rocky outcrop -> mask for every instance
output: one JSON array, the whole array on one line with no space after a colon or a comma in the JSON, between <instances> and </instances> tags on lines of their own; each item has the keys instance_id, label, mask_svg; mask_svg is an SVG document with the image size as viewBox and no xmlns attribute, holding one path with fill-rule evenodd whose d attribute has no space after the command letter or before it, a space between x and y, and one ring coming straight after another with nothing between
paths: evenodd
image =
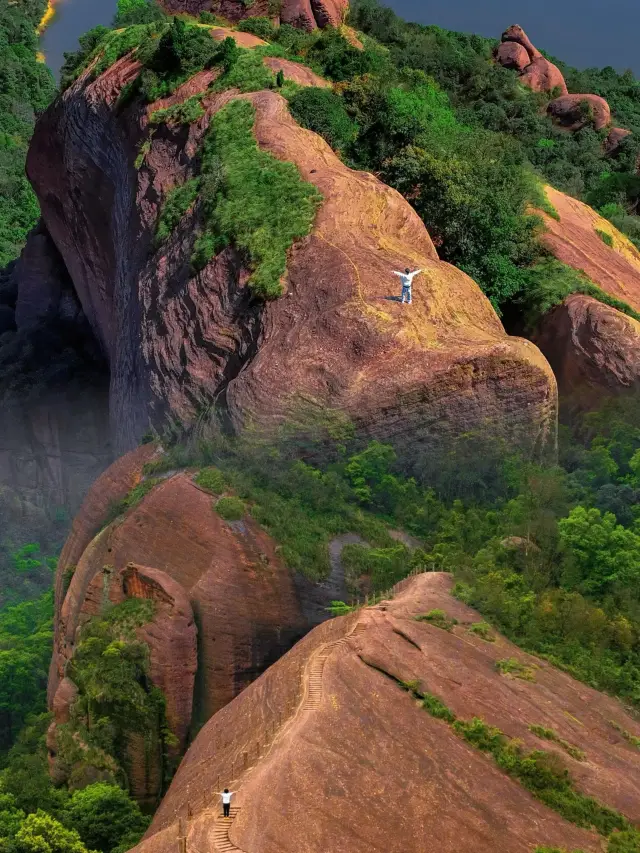
<instances>
[{"instance_id":1,"label":"rocky outcrop","mask_svg":"<svg viewBox=\"0 0 640 853\"><path fill-rule=\"evenodd\" d=\"M139 634L151 647L151 679L167 693L167 714L182 745L191 725L197 726L234 697L317 621L312 589L304 586L284 567L270 538L251 520L229 524L214 511L212 496L200 489L186 473L175 474L159 482L141 503L101 530L113 499L121 499L139 480L141 466L156 452L148 444L112 465L89 493L60 559L57 576L56 627L49 687L49 703L53 708L76 644L78 628L110 602L115 604L127 597L146 597L158 602L155 620ZM195 710L192 714L193 676L195 671L194 622L198 625L199 668L195 691ZM331 599L325 596L319 609L326 607Z\"/></svg>"},{"instance_id":2,"label":"rocky outcrop","mask_svg":"<svg viewBox=\"0 0 640 853\"><path fill-rule=\"evenodd\" d=\"M434 573L415 578L392 601L334 620L311 633L203 728L185 757L137 853L170 853L177 845L178 819L192 813L187 829L187 848L206 849L207 839L222 839L223 848L269 853L320 853L339 849L355 853L423 853L427 837L430 846L445 853L461 851L527 853L537 847L600 851L601 839L594 833L574 826L531 795L518 782L454 732L444 720L433 718L398 682L411 683L436 696L464 721L477 716L522 743L525 750L543 749L553 754L554 761L567 767L578 789L637 821L640 814L640 779L635 749L613 726L639 737L640 727L618 702L578 682L545 661L529 657L499 635L490 643L468 631L469 624L480 621L480 615L450 596L451 576ZM211 793L226 783L237 790L235 817L229 828L221 824ZM533 668L533 681L506 678L497 671L496 661L512 657ZM530 725L545 726L586 755L584 762L531 733ZM459 622L450 632L414 619L436 607Z\"/></svg>"},{"instance_id":3,"label":"rocky outcrop","mask_svg":"<svg viewBox=\"0 0 640 853\"><path fill-rule=\"evenodd\" d=\"M569 94L565 80L560 70L537 50L521 27L516 25L508 28L502 35L502 42L496 49L494 55L497 62L504 67L517 71L523 84L535 91L551 93L555 92L560 95L548 104L547 112L560 126L575 132L590 123L598 131L611 125L611 112L607 101L598 95L590 94ZM613 154L619 146L622 138L631 132L621 128L613 128L604 144L606 154Z\"/></svg>"},{"instance_id":4,"label":"rocky outcrop","mask_svg":"<svg viewBox=\"0 0 640 853\"><path fill-rule=\"evenodd\" d=\"M232 22L237 22L248 17L267 16L279 23L288 24L308 30L330 26L339 26L345 18L348 7L348 0L285 0L275 3L270 0L255 0L251 3L247 3L243 0L162 0L162 4L169 13L187 12L196 16L205 11L212 12Z\"/></svg>"},{"instance_id":5,"label":"rocky outcrop","mask_svg":"<svg viewBox=\"0 0 640 853\"><path fill-rule=\"evenodd\" d=\"M613 127L610 131L604 143L604 149L606 154L613 157L619 152L622 143L625 138L631 135L631 131L621 128Z\"/></svg>"},{"instance_id":6,"label":"rocky outcrop","mask_svg":"<svg viewBox=\"0 0 640 853\"><path fill-rule=\"evenodd\" d=\"M562 395L583 406L597 403L604 393L619 393L623 391L640 389L640 323L619 311L592 298L581 294L572 294L543 318L533 338L553 367Z\"/></svg>"},{"instance_id":7,"label":"rocky outcrop","mask_svg":"<svg viewBox=\"0 0 640 853\"><path fill-rule=\"evenodd\" d=\"M589 206L547 185L544 191L557 213L557 219L538 210L544 222L545 230L542 236L542 241L547 249L559 260L577 270L585 273L587 277L609 295L625 302L635 310L640 312L640 253L633 244L610 223Z\"/></svg>"},{"instance_id":8,"label":"rocky outcrop","mask_svg":"<svg viewBox=\"0 0 640 853\"><path fill-rule=\"evenodd\" d=\"M605 99L596 95L584 95L568 94L552 100L548 107L548 113L560 126L572 131L577 131L588 124L592 124L595 130L600 130L611 125L611 114L609 106Z\"/></svg>"},{"instance_id":9,"label":"rocky outcrop","mask_svg":"<svg viewBox=\"0 0 640 853\"><path fill-rule=\"evenodd\" d=\"M513 68L519 72L522 83L534 91L551 93L555 90L562 94L567 94L568 90L563 76L559 69L542 55L533 45L522 28L517 25L512 25L502 35L502 43L498 48L495 55L498 62L508 68Z\"/></svg>"},{"instance_id":10,"label":"rocky outcrop","mask_svg":"<svg viewBox=\"0 0 640 853\"><path fill-rule=\"evenodd\" d=\"M289 115L285 100L272 91L247 95L256 109L256 138L263 149L296 165L304 179L316 185L325 198L312 233L291 252L285 281L287 296L266 304L252 300L244 258L229 247L195 276L188 264L197 224L191 211L159 251L152 242L161 202L169 189L193 175L202 138L212 115L234 97L233 92L204 96L205 116L188 127L164 125L156 130L139 171L134 166L135 154L148 136L148 113L135 104L114 111L119 90L138 73L138 65L124 57L96 81L84 74L40 119L29 154L28 172L40 199L44 220L62 255L84 309L111 362L110 414L117 448L125 450L135 444L151 422L160 425L169 417L187 425L215 399L227 411L229 422L239 429L248 420L269 427L303 408L319 412L329 406L352 417L364 435L393 440L402 448L410 434L413 448L431 448L458 431L486 425L538 453L553 446L556 403L555 381L547 364L533 344L507 336L490 305L475 283L459 270L440 261L421 220L402 197L370 175L348 169L320 137L299 127ZM392 271L408 264L424 268L410 312L395 300Z\"/></svg>"}]
</instances>

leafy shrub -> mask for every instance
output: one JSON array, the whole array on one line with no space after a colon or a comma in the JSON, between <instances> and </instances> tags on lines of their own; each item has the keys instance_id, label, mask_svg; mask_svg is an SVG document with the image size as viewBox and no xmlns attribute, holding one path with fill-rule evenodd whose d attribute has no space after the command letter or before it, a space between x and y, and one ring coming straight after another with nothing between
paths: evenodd
<instances>
[{"instance_id":1,"label":"leafy shrub","mask_svg":"<svg viewBox=\"0 0 640 853\"><path fill-rule=\"evenodd\" d=\"M275 84L275 77L273 73L263 62L264 55L260 49L238 49L232 38L235 51L229 48L229 54L226 66L227 70L215 84L215 89L221 91L237 87L241 92L250 92L273 88Z\"/></svg>"},{"instance_id":2,"label":"leafy shrub","mask_svg":"<svg viewBox=\"0 0 640 853\"><path fill-rule=\"evenodd\" d=\"M202 161L203 181L213 174L217 182L220 171L223 177L222 187L205 211L205 230L196 243L193 260L201 267L209 251L218 251L231 242L248 253L254 269L248 284L255 295L265 299L277 298L282 292L280 281L286 270L287 253L295 240L300 239L309 233L321 196L313 186L303 181L296 167L260 150L253 134L254 109L249 102L234 101L214 116L205 140Z\"/></svg>"},{"instance_id":3,"label":"leafy shrub","mask_svg":"<svg viewBox=\"0 0 640 853\"><path fill-rule=\"evenodd\" d=\"M290 99L289 106L292 114L299 124L321 135L333 149L339 150L347 148L356 138L358 128L348 115L341 98L331 90L314 87L303 88Z\"/></svg>"},{"instance_id":4,"label":"leafy shrub","mask_svg":"<svg viewBox=\"0 0 640 853\"><path fill-rule=\"evenodd\" d=\"M457 623L456 619L448 617L444 610L438 609L434 609L425 614L421 614L414 617L416 621L421 621L428 622L439 628L450 632Z\"/></svg>"},{"instance_id":5,"label":"leafy shrub","mask_svg":"<svg viewBox=\"0 0 640 853\"><path fill-rule=\"evenodd\" d=\"M612 235L600 229L596 229L596 232L600 238L607 246L612 247L614 246L614 241Z\"/></svg>"},{"instance_id":6,"label":"leafy shrub","mask_svg":"<svg viewBox=\"0 0 640 853\"><path fill-rule=\"evenodd\" d=\"M511 676L528 681L535 681L535 672L533 668L523 664L515 658L509 658L496 661L496 667L497 671L504 675Z\"/></svg>"},{"instance_id":7,"label":"leafy shrub","mask_svg":"<svg viewBox=\"0 0 640 853\"><path fill-rule=\"evenodd\" d=\"M640 750L640 738L633 735L617 723L614 721L610 721L612 726L632 745Z\"/></svg>"},{"instance_id":8,"label":"leafy shrub","mask_svg":"<svg viewBox=\"0 0 640 853\"><path fill-rule=\"evenodd\" d=\"M220 494L224 491L226 483L225 475L217 468L213 467L209 467L198 472L195 478L195 482L201 487L215 494Z\"/></svg>"},{"instance_id":9,"label":"leafy shrub","mask_svg":"<svg viewBox=\"0 0 640 853\"><path fill-rule=\"evenodd\" d=\"M203 117L205 113L202 103L202 97L204 93L193 96L183 102L164 109L156 110L150 115L150 124L170 123L177 124L191 124Z\"/></svg>"},{"instance_id":10,"label":"leafy shrub","mask_svg":"<svg viewBox=\"0 0 640 853\"><path fill-rule=\"evenodd\" d=\"M562 747L570 756L579 761L583 761L586 757L584 752L580 749L572 745L558 735L554 730L538 725L533 724L528 726L531 732L539 737L556 743Z\"/></svg>"},{"instance_id":11,"label":"leafy shrub","mask_svg":"<svg viewBox=\"0 0 640 853\"><path fill-rule=\"evenodd\" d=\"M137 24L149 24L165 20L167 16L161 6L154 0L118 0L117 9L114 21L114 27L119 28L125 27Z\"/></svg>"},{"instance_id":12,"label":"leafy shrub","mask_svg":"<svg viewBox=\"0 0 640 853\"><path fill-rule=\"evenodd\" d=\"M220 498L215 504L216 512L223 518L228 521L237 521L242 519L246 512L246 507L243 501L236 497L230 496Z\"/></svg>"},{"instance_id":13,"label":"leafy shrub","mask_svg":"<svg viewBox=\"0 0 640 853\"><path fill-rule=\"evenodd\" d=\"M474 623L469 626L468 631L473 634L488 642L495 642L495 635L490 626L487 622L482 621L480 622Z\"/></svg>"},{"instance_id":14,"label":"leafy shrub","mask_svg":"<svg viewBox=\"0 0 640 853\"><path fill-rule=\"evenodd\" d=\"M157 246L161 245L173 232L184 216L194 203L198 196L200 183L196 177L187 181L183 185L175 187L168 192L161 209L156 228L155 242Z\"/></svg>"},{"instance_id":15,"label":"leafy shrub","mask_svg":"<svg viewBox=\"0 0 640 853\"><path fill-rule=\"evenodd\" d=\"M250 33L266 41L271 41L274 37L276 33L276 29L268 17L250 17L243 20L238 24L237 29L241 31Z\"/></svg>"}]
</instances>

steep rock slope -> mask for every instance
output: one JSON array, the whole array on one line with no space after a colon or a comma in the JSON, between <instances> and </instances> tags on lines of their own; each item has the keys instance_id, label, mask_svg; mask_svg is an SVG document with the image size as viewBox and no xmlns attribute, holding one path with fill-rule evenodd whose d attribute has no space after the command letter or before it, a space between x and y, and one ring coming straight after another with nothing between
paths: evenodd
<instances>
[{"instance_id":1,"label":"steep rock slope","mask_svg":"<svg viewBox=\"0 0 640 853\"><path fill-rule=\"evenodd\" d=\"M149 140L148 116L165 101L142 111L137 104L115 108L119 93L139 72L139 64L124 57L95 81L86 73L52 105L39 122L28 158L28 173L41 201L44 219L68 269L87 316L110 358L111 369L111 418L117 449L130 449L152 422L161 423L168 416L187 424L214 399L228 408L229 420L237 427L250 420L272 424L303 405L318 409L331 405L353 417L364 434L432 447L452 434L483 424L538 451L553 447L556 404L555 381L547 363L533 344L506 336L491 306L474 282L457 269L441 262L421 221L403 197L371 176L348 169L321 138L300 128L289 115L285 100L270 90L247 95L256 111L255 133L261 148L296 164L303 178L316 185L325 198L312 233L290 252L284 298L265 304L251 298L244 258L233 248L226 249L195 276L188 263L197 223L191 211L158 251L152 245L160 204L169 189L193 175L199 147L211 117L238 93L204 94L204 116L190 125L161 125ZM398 285L391 271L408 265L424 268L411 310L394 300ZM205 71L172 97L172 104L206 88L216 73ZM145 138L150 145L139 171L133 164Z\"/></svg>"},{"instance_id":2,"label":"steep rock slope","mask_svg":"<svg viewBox=\"0 0 640 853\"><path fill-rule=\"evenodd\" d=\"M138 638L149 645L151 682L164 692L168 725L176 738L176 755L184 750L189 732L222 708L314 625L327 618L326 608L337 593L331 583L315 584L290 572L283 564L271 539L249 517L237 522L226 522L214 509L215 498L194 482L193 473L179 472L144 484L142 467L161 452L151 445L144 445L111 465L89 492L60 559L57 576L54 648L49 680L49 705L55 716L49 735L53 777L61 778L61 770L55 759L57 726L67 721L76 693L67 671L85 623L128 598L141 598L155 601L154 618L136 630ZM144 744L135 742L131 745L129 781L135 797L152 803L160 791L161 778L144 759ZM138 495L127 504L121 502L130 494Z\"/></svg>"},{"instance_id":3,"label":"steep rock slope","mask_svg":"<svg viewBox=\"0 0 640 853\"><path fill-rule=\"evenodd\" d=\"M177 843L179 819L194 815L186 825L187 847L200 850L241 850L249 853L323 853L328 850L355 853L420 853L425 850L529 853L537 845L595 852L601 849L601 838L564 820L497 767L492 760L455 735L449 724L430 715L398 682L419 684L419 689L436 695L462 720L477 716L523 742L524 749L548 749L569 769L576 787L636 820L640 815L640 776L635 749L613 725L638 736L640 727L625 714L619 703L575 681L543 661L529 657L498 636L490 643L467 631L480 615L450 597L450 576L433 573L411 580L392 601L331 621L311 633L240 696L210 720L189 749L137 853L169 853ZM499 674L496 661L514 656L536 673L530 682ZM214 793L226 784L239 791L232 821L222 821ZM450 632L414 618L438 607L460 623ZM528 726L546 726L576 749L572 758L556 743L540 740Z\"/></svg>"},{"instance_id":4,"label":"steep rock slope","mask_svg":"<svg viewBox=\"0 0 640 853\"><path fill-rule=\"evenodd\" d=\"M640 312L640 253L633 244L610 223L589 206L547 185L545 191L559 218L554 218L545 213L541 214L544 220L545 232L542 237L543 243L556 258L577 270L581 270L606 293L625 302L635 310ZM607 243L600 234L608 235Z\"/></svg>"},{"instance_id":5,"label":"steep rock slope","mask_svg":"<svg viewBox=\"0 0 640 853\"><path fill-rule=\"evenodd\" d=\"M637 321L614 308L585 295L575 294L542 318L532 338L552 364L562 394L585 406L595 402L603 392L616 393L636 388L640 379L640 328ZM574 269L582 272L606 294L625 303L636 311L640 311L640 254L634 245L609 222L587 205L548 186L544 189L557 214L557 218L538 210L546 225L541 241L554 257Z\"/></svg>"}]
</instances>

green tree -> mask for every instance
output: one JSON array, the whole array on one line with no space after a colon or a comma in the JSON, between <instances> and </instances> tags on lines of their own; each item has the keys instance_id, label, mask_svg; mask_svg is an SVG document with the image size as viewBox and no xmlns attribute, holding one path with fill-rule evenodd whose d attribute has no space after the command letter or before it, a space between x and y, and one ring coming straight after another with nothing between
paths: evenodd
<instances>
[{"instance_id":1,"label":"green tree","mask_svg":"<svg viewBox=\"0 0 640 853\"><path fill-rule=\"evenodd\" d=\"M134 836L140 837L147 827L150 820L143 815L138 806L121 788L100 781L73 793L62 815L63 824L77 831L84 844L103 853L109 853L126 839L128 841Z\"/></svg>"},{"instance_id":2,"label":"green tree","mask_svg":"<svg viewBox=\"0 0 640 853\"><path fill-rule=\"evenodd\" d=\"M91 853L82 842L77 832L66 828L54 818L42 810L38 811L27 816L15 836L15 848L18 853Z\"/></svg>"}]
</instances>

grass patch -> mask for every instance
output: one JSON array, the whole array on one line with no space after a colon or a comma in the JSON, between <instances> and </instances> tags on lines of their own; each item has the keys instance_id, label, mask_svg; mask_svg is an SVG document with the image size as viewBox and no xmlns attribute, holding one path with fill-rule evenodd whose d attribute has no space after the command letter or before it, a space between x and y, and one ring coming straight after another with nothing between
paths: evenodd
<instances>
[{"instance_id":1,"label":"grass patch","mask_svg":"<svg viewBox=\"0 0 640 853\"><path fill-rule=\"evenodd\" d=\"M216 495L220 494L224 491L226 483L226 478L222 471L215 467L209 467L202 470L195 476L194 480L197 485Z\"/></svg>"},{"instance_id":2,"label":"grass patch","mask_svg":"<svg viewBox=\"0 0 640 853\"><path fill-rule=\"evenodd\" d=\"M614 721L610 721L611 726L622 735L624 739L637 749L640 750L640 738L633 735L617 723Z\"/></svg>"},{"instance_id":3,"label":"grass patch","mask_svg":"<svg viewBox=\"0 0 640 853\"><path fill-rule=\"evenodd\" d=\"M107 513L107 517L103 526L106 527L117 518L140 504L146 495L157 485L162 481L160 479L148 478L139 483L120 501L112 503Z\"/></svg>"},{"instance_id":4,"label":"grass patch","mask_svg":"<svg viewBox=\"0 0 640 853\"><path fill-rule=\"evenodd\" d=\"M174 188L168 192L163 204L156 227L155 243L157 247L169 237L181 220L197 199L200 185L199 178L192 178L180 186Z\"/></svg>"},{"instance_id":5,"label":"grass patch","mask_svg":"<svg viewBox=\"0 0 640 853\"><path fill-rule=\"evenodd\" d=\"M600 238L608 247L613 248L614 242L612 235L600 229L596 229L596 233Z\"/></svg>"},{"instance_id":6,"label":"grass patch","mask_svg":"<svg viewBox=\"0 0 640 853\"><path fill-rule=\"evenodd\" d=\"M495 642L495 635L490 625L484 621L471 624L468 628L468 632L473 634L488 642Z\"/></svg>"},{"instance_id":7,"label":"grass patch","mask_svg":"<svg viewBox=\"0 0 640 853\"><path fill-rule=\"evenodd\" d=\"M142 143L139 148L138 153L134 162L134 165L137 171L141 168L148 153L150 152L152 144L152 140L153 139L149 138Z\"/></svg>"},{"instance_id":8,"label":"grass patch","mask_svg":"<svg viewBox=\"0 0 640 853\"><path fill-rule=\"evenodd\" d=\"M491 755L500 769L517 780L535 797L576 825L589 829L593 827L602 835L608 836L617 831L630 831L629 822L622 814L577 791L567 769L558 756L538 750L526 753L519 741L509 738L499 729L476 717L470 720L461 720L435 696L422 693L414 683L400 685L422 701L423 708L435 717L446 721L455 733L475 748Z\"/></svg>"},{"instance_id":9,"label":"grass patch","mask_svg":"<svg viewBox=\"0 0 640 853\"><path fill-rule=\"evenodd\" d=\"M544 185L537 181L535 188L532 194L532 202L536 207L544 212L556 221L560 221L560 217L558 211L548 198Z\"/></svg>"},{"instance_id":10,"label":"grass patch","mask_svg":"<svg viewBox=\"0 0 640 853\"><path fill-rule=\"evenodd\" d=\"M221 497L215 504L215 510L222 518L228 521L238 521L242 519L246 512L246 504L240 499L233 496Z\"/></svg>"},{"instance_id":11,"label":"grass patch","mask_svg":"<svg viewBox=\"0 0 640 853\"><path fill-rule=\"evenodd\" d=\"M438 609L433 609L427 613L418 615L414 617L416 621L427 622L441 629L451 632L456 624L458 624L456 619L448 617L444 610Z\"/></svg>"},{"instance_id":12,"label":"grass patch","mask_svg":"<svg viewBox=\"0 0 640 853\"><path fill-rule=\"evenodd\" d=\"M541 738L557 743L565 752L578 761L583 761L586 757L584 752L577 747L572 745L561 737L553 730L540 725L531 724L528 728L532 733Z\"/></svg>"},{"instance_id":13,"label":"grass patch","mask_svg":"<svg viewBox=\"0 0 640 853\"><path fill-rule=\"evenodd\" d=\"M514 658L510 658L497 661L495 666L497 671L506 676L528 681L535 681L535 672L533 668L522 663Z\"/></svg>"},{"instance_id":14,"label":"grass patch","mask_svg":"<svg viewBox=\"0 0 640 853\"><path fill-rule=\"evenodd\" d=\"M161 123L174 124L192 124L206 114L201 102L204 92L189 98L183 102L166 108L157 110L152 113L150 117L150 124L157 125Z\"/></svg>"},{"instance_id":15,"label":"grass patch","mask_svg":"<svg viewBox=\"0 0 640 853\"><path fill-rule=\"evenodd\" d=\"M262 48L247 49L239 48L237 56L228 69L216 82L213 87L213 91L224 91L229 89L236 88L245 93L274 88L276 84L275 74L262 62L266 52Z\"/></svg>"},{"instance_id":16,"label":"grass patch","mask_svg":"<svg viewBox=\"0 0 640 853\"><path fill-rule=\"evenodd\" d=\"M350 605L342 601L331 601L331 605L325 609L334 617L345 615L353 612L358 609L358 604Z\"/></svg>"},{"instance_id":17,"label":"grass patch","mask_svg":"<svg viewBox=\"0 0 640 853\"><path fill-rule=\"evenodd\" d=\"M233 244L247 252L251 259L253 271L248 283L254 294L264 299L275 299L283 293L281 279L286 270L287 253L295 241L309 234L318 207L323 199L314 186L303 181L294 164L280 161L259 149L253 133L255 114L253 106L245 101L234 101L214 116L205 140L202 159L203 193L206 197L205 208L205 229L196 242L192 260L195 266L201 268L226 245ZM220 188L213 199L204 192L208 179Z\"/></svg>"}]
</instances>

